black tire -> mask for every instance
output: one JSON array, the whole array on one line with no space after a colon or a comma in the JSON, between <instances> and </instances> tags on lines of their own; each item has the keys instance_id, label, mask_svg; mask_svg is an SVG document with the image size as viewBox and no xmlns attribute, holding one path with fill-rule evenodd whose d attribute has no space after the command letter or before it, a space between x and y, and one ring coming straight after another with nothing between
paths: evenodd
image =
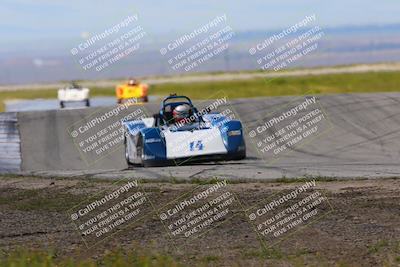
<instances>
[{"instance_id":1,"label":"black tire","mask_svg":"<svg viewBox=\"0 0 400 267\"><path fill-rule=\"evenodd\" d=\"M244 151L237 155L234 159L235 160L242 160L246 158L246 150L244 150Z\"/></svg>"},{"instance_id":2,"label":"black tire","mask_svg":"<svg viewBox=\"0 0 400 267\"><path fill-rule=\"evenodd\" d=\"M243 150L232 156L231 156L229 160L242 160L246 158L246 145L244 145L244 150Z\"/></svg>"},{"instance_id":3,"label":"black tire","mask_svg":"<svg viewBox=\"0 0 400 267\"><path fill-rule=\"evenodd\" d=\"M90 107L90 100L88 99L85 100L85 105L86 107Z\"/></svg>"},{"instance_id":4,"label":"black tire","mask_svg":"<svg viewBox=\"0 0 400 267\"><path fill-rule=\"evenodd\" d=\"M64 101L60 101L60 108L64 108L65 106Z\"/></svg>"}]
</instances>

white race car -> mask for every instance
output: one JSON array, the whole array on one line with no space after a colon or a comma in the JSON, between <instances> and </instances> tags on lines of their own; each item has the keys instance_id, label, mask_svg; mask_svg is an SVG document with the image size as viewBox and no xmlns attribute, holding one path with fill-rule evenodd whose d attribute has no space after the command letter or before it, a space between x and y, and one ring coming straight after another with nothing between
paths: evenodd
<instances>
[{"instance_id":1,"label":"white race car","mask_svg":"<svg viewBox=\"0 0 400 267\"><path fill-rule=\"evenodd\" d=\"M240 160L246 158L246 149L242 125L240 121L231 119L221 113L199 113L188 97L172 95L162 101L160 112L152 118L143 118L140 120L122 121L125 131L125 155L128 165L155 166L161 166L179 164L186 162L201 161L228 160ZM172 117L174 109L182 105L190 107L190 117L194 119L189 124L177 125Z\"/></svg>"},{"instance_id":2,"label":"white race car","mask_svg":"<svg viewBox=\"0 0 400 267\"><path fill-rule=\"evenodd\" d=\"M87 88L83 88L76 84L77 83L72 83L71 85L65 88L62 88L58 90L58 98L60 105L61 108L64 108L66 102L84 102L85 106L89 107L90 106L89 95L89 91L91 91Z\"/></svg>"}]
</instances>

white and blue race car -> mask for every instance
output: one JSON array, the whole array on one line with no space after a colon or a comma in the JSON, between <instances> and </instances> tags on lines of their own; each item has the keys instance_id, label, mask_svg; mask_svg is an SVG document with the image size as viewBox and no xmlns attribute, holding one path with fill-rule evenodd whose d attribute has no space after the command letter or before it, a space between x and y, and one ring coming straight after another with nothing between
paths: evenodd
<instances>
[{"instance_id":1,"label":"white and blue race car","mask_svg":"<svg viewBox=\"0 0 400 267\"><path fill-rule=\"evenodd\" d=\"M240 121L232 119L232 115L225 111L221 113L206 110L198 111L193 105L191 100L185 96L170 95L163 100L159 113L150 118L144 118L140 120L124 121L122 122L125 132L125 155L128 165L151 166L179 165L186 162L224 160L239 160L246 158L246 149L243 132L242 125ZM190 119L182 123L176 123L173 117L173 110L180 105L187 105L190 109Z\"/></svg>"}]
</instances>

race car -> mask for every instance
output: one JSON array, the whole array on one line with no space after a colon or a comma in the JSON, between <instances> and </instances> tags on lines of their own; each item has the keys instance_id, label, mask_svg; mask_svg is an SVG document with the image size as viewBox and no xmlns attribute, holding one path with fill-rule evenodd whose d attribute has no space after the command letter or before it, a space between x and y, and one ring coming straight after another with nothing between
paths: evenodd
<instances>
[{"instance_id":1,"label":"race car","mask_svg":"<svg viewBox=\"0 0 400 267\"><path fill-rule=\"evenodd\" d=\"M140 102L148 102L148 85L146 84L141 83L135 79L130 79L128 83L119 85L116 86L116 93L117 103L121 104L125 103L129 100L134 100Z\"/></svg>"},{"instance_id":2,"label":"race car","mask_svg":"<svg viewBox=\"0 0 400 267\"><path fill-rule=\"evenodd\" d=\"M231 119L225 114L217 112L203 111L199 112L193 105L191 100L185 96L170 95L162 101L160 111L152 117L138 120L122 121L124 131L125 157L128 165L137 165L146 167L151 166L179 165L187 162L202 161L227 160L240 160L246 158L246 148L241 121Z\"/></svg>"},{"instance_id":3,"label":"race car","mask_svg":"<svg viewBox=\"0 0 400 267\"><path fill-rule=\"evenodd\" d=\"M65 88L62 88L58 90L58 98L61 109L65 107L65 103L70 102L82 102L88 107L90 106L89 95L89 91L91 91L87 88L83 88L74 82L73 81L70 85Z\"/></svg>"}]
</instances>

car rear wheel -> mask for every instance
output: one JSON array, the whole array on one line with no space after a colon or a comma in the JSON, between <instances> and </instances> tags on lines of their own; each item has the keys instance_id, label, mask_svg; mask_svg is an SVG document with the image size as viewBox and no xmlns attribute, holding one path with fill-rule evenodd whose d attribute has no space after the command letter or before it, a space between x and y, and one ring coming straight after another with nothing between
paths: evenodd
<instances>
[{"instance_id":1,"label":"car rear wheel","mask_svg":"<svg viewBox=\"0 0 400 267\"><path fill-rule=\"evenodd\" d=\"M235 156L233 160L242 160L246 158L246 150L245 150L241 152L236 156Z\"/></svg>"}]
</instances>

